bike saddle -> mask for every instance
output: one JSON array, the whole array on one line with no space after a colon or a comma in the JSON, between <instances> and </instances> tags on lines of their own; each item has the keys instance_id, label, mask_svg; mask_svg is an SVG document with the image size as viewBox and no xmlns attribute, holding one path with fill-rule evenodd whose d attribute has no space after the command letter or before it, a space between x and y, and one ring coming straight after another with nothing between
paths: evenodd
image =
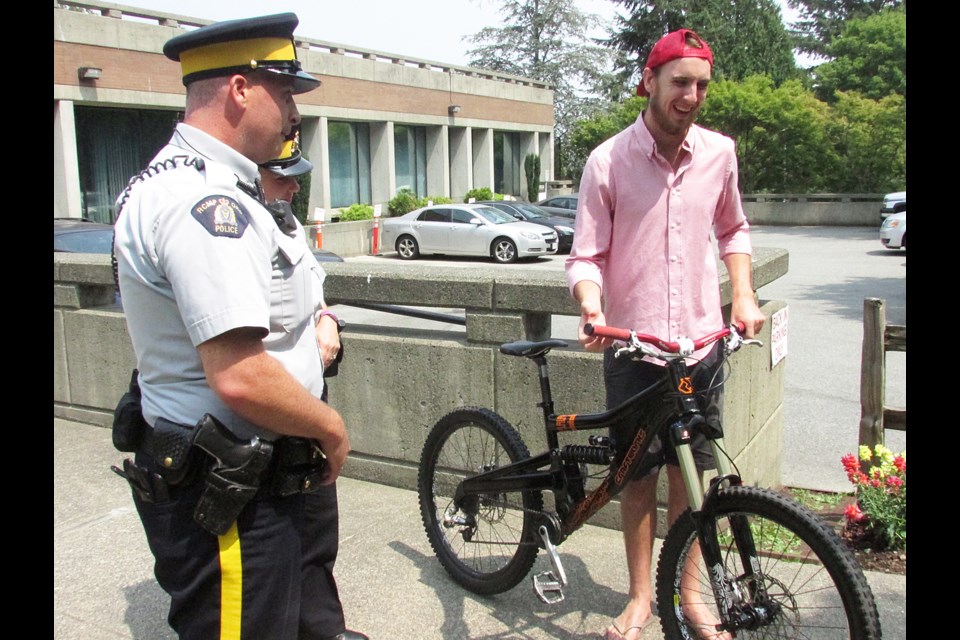
<instances>
[{"instance_id":1,"label":"bike saddle","mask_svg":"<svg viewBox=\"0 0 960 640\"><path fill-rule=\"evenodd\" d=\"M523 340L502 344L499 349L501 353L514 356L522 356L530 358L536 357L547 354L553 347L565 347L569 346L566 341L557 339L550 339L541 341L529 341Z\"/></svg>"}]
</instances>

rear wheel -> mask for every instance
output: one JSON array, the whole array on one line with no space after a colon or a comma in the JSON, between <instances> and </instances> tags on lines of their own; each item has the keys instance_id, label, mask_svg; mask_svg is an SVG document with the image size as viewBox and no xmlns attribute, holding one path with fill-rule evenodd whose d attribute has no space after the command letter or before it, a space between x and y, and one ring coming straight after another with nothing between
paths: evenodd
<instances>
[{"instance_id":1,"label":"rear wheel","mask_svg":"<svg viewBox=\"0 0 960 640\"><path fill-rule=\"evenodd\" d=\"M535 514L543 509L543 494L538 491L518 493L492 493L466 499L459 508L453 504L453 495L463 479L481 472L492 470L529 457L529 453L516 430L499 415L488 409L460 409L441 418L431 431L424 445L419 467L418 490L422 520L430 543L441 564L456 582L474 593L486 595L504 592L519 583L530 572L540 548L535 533Z\"/></svg>"},{"instance_id":2,"label":"rear wheel","mask_svg":"<svg viewBox=\"0 0 960 640\"><path fill-rule=\"evenodd\" d=\"M740 621L733 626L737 638L832 639L877 640L881 637L879 618L872 592L854 556L834 531L808 510L784 496L768 490L741 486L722 490L711 504L710 522L720 547L722 566L710 568L723 574L734 594L726 608ZM666 640L698 640L708 638L730 638L724 632L696 623L720 619L720 612L699 549L694 519L689 510L679 517L663 542L657 572L657 603ZM754 568L745 567L740 545L731 533L731 521L748 522L756 551Z\"/></svg>"},{"instance_id":3,"label":"rear wheel","mask_svg":"<svg viewBox=\"0 0 960 640\"><path fill-rule=\"evenodd\" d=\"M505 264L515 262L518 257L518 253L516 245L513 241L508 238L497 238L492 245L492 256L497 262Z\"/></svg>"},{"instance_id":4,"label":"rear wheel","mask_svg":"<svg viewBox=\"0 0 960 640\"><path fill-rule=\"evenodd\" d=\"M401 258L407 260L416 259L420 255L418 244L414 237L407 235L403 235L398 238L396 242L396 250Z\"/></svg>"}]
</instances>

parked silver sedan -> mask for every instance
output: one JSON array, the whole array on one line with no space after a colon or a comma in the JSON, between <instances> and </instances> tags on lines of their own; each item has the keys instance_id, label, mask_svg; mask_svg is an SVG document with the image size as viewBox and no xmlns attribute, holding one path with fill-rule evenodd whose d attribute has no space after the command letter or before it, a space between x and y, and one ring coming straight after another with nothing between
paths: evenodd
<instances>
[{"instance_id":1,"label":"parked silver sedan","mask_svg":"<svg viewBox=\"0 0 960 640\"><path fill-rule=\"evenodd\" d=\"M394 247L401 259L412 260L422 255L438 254L488 256L500 263L512 263L519 259L555 254L558 246L557 232L542 225L518 221L509 214L489 206L474 204L445 204L425 207L398 217L384 219L382 225L382 244L386 247Z\"/></svg>"}]
</instances>

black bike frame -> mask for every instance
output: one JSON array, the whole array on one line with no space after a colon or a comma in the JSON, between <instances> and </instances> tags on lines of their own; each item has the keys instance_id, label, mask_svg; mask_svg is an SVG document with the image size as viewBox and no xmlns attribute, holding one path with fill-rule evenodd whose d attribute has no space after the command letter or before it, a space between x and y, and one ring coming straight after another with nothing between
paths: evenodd
<instances>
[{"instance_id":1,"label":"black bike frame","mask_svg":"<svg viewBox=\"0 0 960 640\"><path fill-rule=\"evenodd\" d=\"M560 531L551 531L551 542L558 544L584 524L624 488L636 474L654 436L667 429L675 445L689 443L692 433L703 421L694 398L695 390L684 358L670 359L665 368L668 373L664 378L612 409L596 413L555 415L545 353L527 356L536 363L540 380L547 452L466 478L459 485L453 501L459 507L470 498L499 493L546 490L554 493L560 525ZM558 433L606 429L631 421L635 423L642 416L656 416L652 400L663 395L670 388L675 389L675 409L667 422L641 424L628 447L615 442L612 448L571 445L561 450ZM579 466L581 462L613 463L609 472L598 487L588 493L583 492ZM613 458L601 459L604 448Z\"/></svg>"}]
</instances>

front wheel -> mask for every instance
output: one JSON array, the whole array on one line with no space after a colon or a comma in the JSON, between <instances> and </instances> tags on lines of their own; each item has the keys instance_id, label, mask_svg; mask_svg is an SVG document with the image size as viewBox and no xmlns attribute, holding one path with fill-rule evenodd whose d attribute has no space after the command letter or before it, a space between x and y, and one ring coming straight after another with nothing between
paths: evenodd
<instances>
[{"instance_id":1,"label":"front wheel","mask_svg":"<svg viewBox=\"0 0 960 640\"><path fill-rule=\"evenodd\" d=\"M881 637L879 617L871 589L854 557L836 533L810 511L782 495L769 490L741 486L724 489L710 503L710 524L720 549L722 564L710 570L728 582L733 597L724 607L737 619L734 628L737 638L798 638L877 640ZM731 638L730 634L715 628L721 614L701 555L693 518L689 510L679 517L668 533L661 550L656 579L657 600L664 636L668 640L699 640L709 638ZM731 531L731 523L748 523L754 545L756 566L750 569L749 553L741 549Z\"/></svg>"},{"instance_id":2,"label":"front wheel","mask_svg":"<svg viewBox=\"0 0 960 640\"><path fill-rule=\"evenodd\" d=\"M530 457L529 453L516 430L499 415L486 409L469 408L457 410L441 418L428 435L419 463L418 492L422 519L429 541L441 564L455 581L472 592L483 595L501 593L514 587L528 574L535 561L539 548L535 533L535 515L543 509L543 494L538 491L507 493L494 492L466 499L459 507L452 502L455 491L464 478Z\"/></svg>"},{"instance_id":3,"label":"front wheel","mask_svg":"<svg viewBox=\"0 0 960 640\"><path fill-rule=\"evenodd\" d=\"M495 260L499 263L505 264L515 262L518 258L518 253L516 245L513 241L507 238L499 238L494 241L492 248L492 254Z\"/></svg>"},{"instance_id":4,"label":"front wheel","mask_svg":"<svg viewBox=\"0 0 960 640\"><path fill-rule=\"evenodd\" d=\"M418 244L415 238L408 235L404 235L399 237L396 243L396 250L401 258L407 260L416 259L420 254Z\"/></svg>"}]
</instances>

